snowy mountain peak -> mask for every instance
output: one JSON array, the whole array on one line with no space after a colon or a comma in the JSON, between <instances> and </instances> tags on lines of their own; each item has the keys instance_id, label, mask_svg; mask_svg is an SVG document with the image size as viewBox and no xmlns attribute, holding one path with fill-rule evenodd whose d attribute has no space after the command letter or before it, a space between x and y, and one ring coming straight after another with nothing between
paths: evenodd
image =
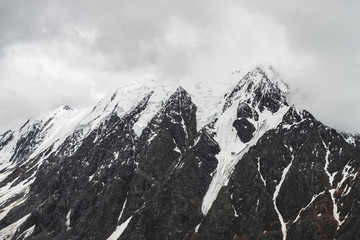
<instances>
[{"instance_id":1,"label":"snowy mountain peak","mask_svg":"<svg viewBox=\"0 0 360 240\"><path fill-rule=\"evenodd\" d=\"M235 100L240 100L240 102L245 102L253 108L258 108L262 112L266 109L273 113L278 111L282 106L288 106L286 99L289 90L287 84L284 83L272 66L262 66L258 65L246 74L239 82L233 90L227 97L223 109L224 112Z\"/></svg>"},{"instance_id":2,"label":"snowy mountain peak","mask_svg":"<svg viewBox=\"0 0 360 240\"><path fill-rule=\"evenodd\" d=\"M180 101L180 99L184 100L188 100L192 98L191 97L189 93L181 86L179 86L176 90L174 94L173 93L174 98Z\"/></svg>"},{"instance_id":3,"label":"snowy mountain peak","mask_svg":"<svg viewBox=\"0 0 360 240\"><path fill-rule=\"evenodd\" d=\"M262 88L262 90L269 91L278 89L282 93L286 95L288 92L288 88L287 84L285 84L278 74L271 65L265 66L257 65L254 70L250 71L242 80L243 84L251 85L249 84L253 82L252 89L250 86L250 90L254 90L256 88Z\"/></svg>"},{"instance_id":4,"label":"snowy mountain peak","mask_svg":"<svg viewBox=\"0 0 360 240\"><path fill-rule=\"evenodd\" d=\"M245 83L243 84L247 83L243 80L246 80L245 76L251 76L250 81L254 83L255 86L262 85L269 85L274 87L275 86L281 90L282 92L287 93L288 91L288 86L283 80L280 75L272 65L268 64L258 64L254 65L250 65L232 73L233 75L235 74L246 73L244 74L242 80L238 84Z\"/></svg>"}]
</instances>

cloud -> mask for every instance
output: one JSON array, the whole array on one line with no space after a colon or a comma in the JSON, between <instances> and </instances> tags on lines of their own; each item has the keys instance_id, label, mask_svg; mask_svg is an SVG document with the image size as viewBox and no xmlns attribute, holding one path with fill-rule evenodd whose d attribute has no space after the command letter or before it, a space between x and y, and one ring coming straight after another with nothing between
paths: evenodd
<instances>
[{"instance_id":1,"label":"cloud","mask_svg":"<svg viewBox=\"0 0 360 240\"><path fill-rule=\"evenodd\" d=\"M287 42L290 50L294 55L303 54L309 55L312 60L305 68L288 77L295 94L291 97L296 104L311 111L321 120L325 123L344 131L355 131L360 132L360 112L356 105L360 100L358 92L360 88L360 71L358 67L360 63L360 49L358 45L360 38L360 32L355 29L356 23L360 20L358 13L360 6L360 1L344 1L333 0L327 1L323 0L317 1L300 1L296 2L283 0L279 1L261 1L241 1L242 5L251 12L265 16L274 22L282 25L288 40Z\"/></svg>"},{"instance_id":2,"label":"cloud","mask_svg":"<svg viewBox=\"0 0 360 240\"><path fill-rule=\"evenodd\" d=\"M293 89L291 101L308 110L325 123L342 130L360 131L360 111L354 111L356 102L360 102L358 94L360 73L358 69L360 58L359 42L360 33L352 26L359 21L358 12L360 4L355 1L342 2L334 0L292 2L283 0L271 1L189 1L142 0L126 1L111 0L101 1L90 0L68 1L45 0L29 1L0 1L0 132L17 127L28 117L40 114L65 104L78 108L92 105L107 92L116 88L127 82L153 78L164 81L185 82L200 80L209 83L223 78L243 65L256 62L269 62L276 66Z\"/></svg>"}]
</instances>

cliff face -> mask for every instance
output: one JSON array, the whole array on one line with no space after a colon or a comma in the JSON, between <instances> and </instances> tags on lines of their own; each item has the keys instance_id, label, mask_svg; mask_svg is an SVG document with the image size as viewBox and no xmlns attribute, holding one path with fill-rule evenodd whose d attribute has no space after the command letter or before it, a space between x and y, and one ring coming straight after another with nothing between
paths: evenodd
<instances>
[{"instance_id":1,"label":"cliff face","mask_svg":"<svg viewBox=\"0 0 360 240\"><path fill-rule=\"evenodd\" d=\"M147 88L119 90L105 98L91 110L77 112L68 107L57 109L54 113L37 120L30 120L18 131L10 131L0 136L0 239L355 239L360 238L359 206L360 196L359 182L360 154L357 136L344 135L324 125L307 112L288 105L286 99L288 88L270 67L256 67L242 77L236 86L219 101L221 105L212 119L199 129L198 108L187 91L180 87L171 93Z\"/></svg>"}]
</instances>

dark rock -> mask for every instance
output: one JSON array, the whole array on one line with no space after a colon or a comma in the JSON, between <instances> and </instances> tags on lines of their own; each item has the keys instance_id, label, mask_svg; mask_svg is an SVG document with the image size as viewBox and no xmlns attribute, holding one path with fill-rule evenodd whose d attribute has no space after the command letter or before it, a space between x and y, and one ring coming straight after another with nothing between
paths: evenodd
<instances>
[{"instance_id":1,"label":"dark rock","mask_svg":"<svg viewBox=\"0 0 360 240\"><path fill-rule=\"evenodd\" d=\"M240 103L237 110L237 118L252 118L256 121L258 121L259 115L256 110L252 109L248 104L244 103Z\"/></svg>"},{"instance_id":2,"label":"dark rock","mask_svg":"<svg viewBox=\"0 0 360 240\"><path fill-rule=\"evenodd\" d=\"M243 118L242 119L238 119L234 121L233 126L237 131L237 134L242 142L246 143L250 141L253 137L253 134L255 131L256 130L253 124L248 121L247 119Z\"/></svg>"}]
</instances>

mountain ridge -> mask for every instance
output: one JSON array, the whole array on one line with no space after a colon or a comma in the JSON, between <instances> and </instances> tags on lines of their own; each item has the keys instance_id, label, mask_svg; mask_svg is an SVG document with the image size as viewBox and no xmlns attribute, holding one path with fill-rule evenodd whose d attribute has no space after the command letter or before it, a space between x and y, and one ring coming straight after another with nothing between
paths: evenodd
<instances>
[{"instance_id":1,"label":"mountain ridge","mask_svg":"<svg viewBox=\"0 0 360 240\"><path fill-rule=\"evenodd\" d=\"M207 102L213 92L198 96L188 92L183 87L161 86L151 83L143 86L131 85L121 88L108 95L93 108L80 111L60 108L58 114L49 115L39 122L31 120L18 131L8 132L0 136L0 238L9 239L287 239L352 239L360 234L357 226L359 191L360 151L351 139L324 125L307 112L288 105L286 99L288 88L271 66L265 67L256 67L242 76L227 94L219 93L220 98ZM193 99L201 97L205 99L197 106ZM206 112L209 103L216 103L215 107ZM194 92L202 92L202 88L195 88Z\"/></svg>"}]
</instances>

